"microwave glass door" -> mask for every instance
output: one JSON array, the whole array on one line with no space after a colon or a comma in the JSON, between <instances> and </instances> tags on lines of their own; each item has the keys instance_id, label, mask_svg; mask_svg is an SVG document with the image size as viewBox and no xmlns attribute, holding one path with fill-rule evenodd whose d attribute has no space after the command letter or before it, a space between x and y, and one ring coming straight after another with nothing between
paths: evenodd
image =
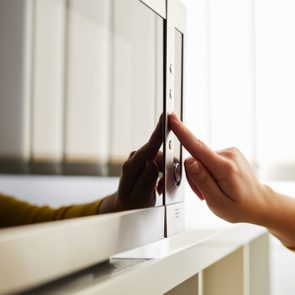
<instances>
[{"instance_id":1,"label":"microwave glass door","mask_svg":"<svg viewBox=\"0 0 295 295\"><path fill-rule=\"evenodd\" d=\"M12 17L2 20L9 23L2 28L13 28L12 32L18 40L18 46L9 54L0 46L0 61L6 60L11 70L18 69L17 73L23 73L23 77L7 74L8 83L1 84L0 133L0 171L4 173L47 175L41 179L44 189L36 199L34 191L30 192L30 188L38 186L41 178L33 176L25 178L12 178L12 182L4 181L2 190L17 197L40 204L65 205L69 202L78 202L89 201L85 195L100 196L117 191L123 164L137 151L147 143L151 135L155 130L163 110L164 84L164 19L141 1L134 0L36 0L29 4L21 3L2 8L9 12L22 10L28 24L23 29L23 23ZM163 167L162 134L155 144L159 146L157 156L143 155L140 169L129 168L128 172L132 178L139 178L149 160L154 160L158 166L159 176L155 185L156 205L162 205L161 171ZM18 94L11 88L14 83L20 89L24 83L30 95ZM0 36L8 47L11 41L8 32ZM25 190L17 191L19 181L24 182ZM56 185L57 178L49 175L61 175L59 182L62 186ZM60 199L53 203L52 199L58 195ZM74 179L63 175L84 177ZM74 190L73 183L80 186ZM59 186L59 191L53 189Z\"/></svg>"}]
</instances>

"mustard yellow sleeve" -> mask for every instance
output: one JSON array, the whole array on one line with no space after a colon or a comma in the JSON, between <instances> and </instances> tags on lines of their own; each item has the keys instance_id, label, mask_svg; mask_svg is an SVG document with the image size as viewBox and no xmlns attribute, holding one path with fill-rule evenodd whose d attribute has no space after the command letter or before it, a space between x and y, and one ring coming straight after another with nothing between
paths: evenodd
<instances>
[{"instance_id":1,"label":"mustard yellow sleeve","mask_svg":"<svg viewBox=\"0 0 295 295\"><path fill-rule=\"evenodd\" d=\"M48 206L38 206L27 203L27 202L18 200L12 197L0 194L0 227L5 227L21 225L52 221L80 217L93 215L98 214L99 206L101 204L101 200L85 204L77 205L66 206L56 209L52 208Z\"/></svg>"}]
</instances>

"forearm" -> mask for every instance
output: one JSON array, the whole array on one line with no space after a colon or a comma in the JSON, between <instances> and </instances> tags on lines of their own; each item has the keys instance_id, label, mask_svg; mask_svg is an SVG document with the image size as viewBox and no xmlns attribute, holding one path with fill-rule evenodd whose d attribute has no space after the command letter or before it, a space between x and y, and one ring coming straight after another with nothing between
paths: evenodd
<instances>
[{"instance_id":1,"label":"forearm","mask_svg":"<svg viewBox=\"0 0 295 295\"><path fill-rule=\"evenodd\" d=\"M261 225L263 225L286 246L290 248L295 249L295 199L276 192L270 188L266 186L266 196L267 200L268 208L266 208L264 220Z\"/></svg>"},{"instance_id":2,"label":"forearm","mask_svg":"<svg viewBox=\"0 0 295 295\"><path fill-rule=\"evenodd\" d=\"M100 201L85 204L68 206L63 207L55 209L48 206L36 206L23 201L18 200L12 197L0 195L0 204L1 202L0 211L0 227L6 227L13 226L36 223L58 220L79 217L93 215L97 214L99 209Z\"/></svg>"}]
</instances>

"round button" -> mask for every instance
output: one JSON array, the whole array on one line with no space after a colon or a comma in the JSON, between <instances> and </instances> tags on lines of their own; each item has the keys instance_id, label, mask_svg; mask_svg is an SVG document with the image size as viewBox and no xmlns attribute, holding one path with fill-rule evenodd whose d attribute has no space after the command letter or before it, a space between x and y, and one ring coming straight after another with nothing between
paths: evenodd
<instances>
[{"instance_id":1,"label":"round button","mask_svg":"<svg viewBox=\"0 0 295 295\"><path fill-rule=\"evenodd\" d=\"M174 179L176 186L179 186L181 182L182 177L181 172L181 166L179 162L174 162L173 166L174 174Z\"/></svg>"}]
</instances>

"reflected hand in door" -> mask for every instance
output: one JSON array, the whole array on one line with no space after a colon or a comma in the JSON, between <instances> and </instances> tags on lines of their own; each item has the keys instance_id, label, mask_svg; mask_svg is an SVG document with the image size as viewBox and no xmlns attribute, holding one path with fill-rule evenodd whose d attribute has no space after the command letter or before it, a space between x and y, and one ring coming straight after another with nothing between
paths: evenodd
<instances>
[{"instance_id":1,"label":"reflected hand in door","mask_svg":"<svg viewBox=\"0 0 295 295\"><path fill-rule=\"evenodd\" d=\"M138 150L131 153L129 157L123 165L118 191L112 195L104 199L99 209L99 213L105 213L132 209L136 209L154 206L156 201L156 189L161 195L162 191L162 179L159 180L159 173L162 172L163 162L163 154L159 150L162 144L163 116L161 116L157 125L148 142Z\"/></svg>"}]
</instances>

